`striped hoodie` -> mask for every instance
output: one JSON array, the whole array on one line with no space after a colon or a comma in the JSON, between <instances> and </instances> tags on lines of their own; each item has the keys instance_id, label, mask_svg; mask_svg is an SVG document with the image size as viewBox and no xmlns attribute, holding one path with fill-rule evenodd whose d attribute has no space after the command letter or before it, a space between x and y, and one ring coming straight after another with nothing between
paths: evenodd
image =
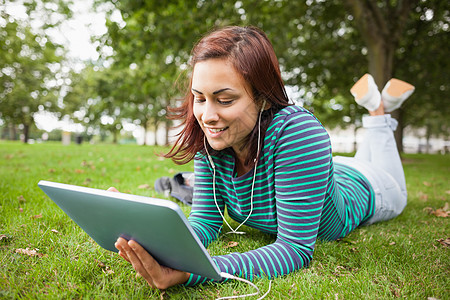
<instances>
[{"instance_id":1,"label":"striped hoodie","mask_svg":"<svg viewBox=\"0 0 450 300\"><path fill-rule=\"evenodd\" d=\"M317 238L328 240L335 240L346 235L360 224L372 216L374 209L374 193L368 181L361 173L347 166L333 163L329 136L318 120L304 108L296 106L290 106L277 113L266 131L263 148L258 162L253 199L253 212L245 224L277 237L274 243L243 253L233 253L212 258L221 271L250 280L256 277L266 276L270 277L281 276L307 266L311 260ZM215 188L217 203L223 215L225 206L230 217L240 224L247 218L251 208L250 200L254 169L241 177L236 176L234 156L226 154L221 154L212 157L216 168ZM198 156L194 162L195 174L194 200L189 220L195 232L205 247L217 238L223 226L223 221L215 203L213 195L213 170L205 156ZM192 273L186 285L194 285L210 280Z\"/></svg>"}]
</instances>

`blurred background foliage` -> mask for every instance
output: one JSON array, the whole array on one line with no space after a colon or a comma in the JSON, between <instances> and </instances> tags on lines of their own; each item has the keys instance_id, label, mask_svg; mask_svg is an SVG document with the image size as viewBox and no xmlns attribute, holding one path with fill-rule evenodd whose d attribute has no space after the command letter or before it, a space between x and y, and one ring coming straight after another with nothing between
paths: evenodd
<instances>
[{"instance_id":1,"label":"blurred background foliage","mask_svg":"<svg viewBox=\"0 0 450 300\"><path fill-rule=\"evenodd\" d=\"M450 14L447 0L331 0L327 1L251 0L228 1L206 0L189 1L173 0L94 0L92 10L105 12L107 33L91 38L98 45L99 59L94 61L84 61L82 68L71 68L65 46L52 41L49 30L72 18L72 1L22 0L27 10L28 19L21 20L7 13L6 7L16 1L0 0L0 124L3 138L15 138L21 129L26 143L32 129L36 132L34 116L41 111L52 112L59 118L73 121L82 124L85 136L96 134L110 136L115 143L126 122L152 131L163 123L167 129L171 124L165 117L167 105L174 105L183 96L185 79L190 71L188 64L191 48L204 34L218 27L230 25L253 25L262 28L272 42L278 56L284 79L290 90L293 102L303 105L315 113L326 127L358 128L363 110L355 105L349 89L360 76L369 71L381 88L392 76L416 85L416 91L403 107L393 113L400 123L396 136L400 151L404 127L425 128L427 137L439 137L449 140L449 63L448 54Z\"/></svg>"}]
</instances>

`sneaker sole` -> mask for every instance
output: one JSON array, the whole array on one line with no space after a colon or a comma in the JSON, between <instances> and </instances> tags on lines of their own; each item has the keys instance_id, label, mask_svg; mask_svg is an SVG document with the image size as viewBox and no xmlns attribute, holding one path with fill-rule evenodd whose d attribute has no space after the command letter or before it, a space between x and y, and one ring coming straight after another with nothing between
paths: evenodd
<instances>
[{"instance_id":1,"label":"sneaker sole","mask_svg":"<svg viewBox=\"0 0 450 300\"><path fill-rule=\"evenodd\" d=\"M369 74L365 74L356 82L350 90L351 94L355 97L356 100L360 100L361 99L367 94L369 90L369 86L368 79Z\"/></svg>"},{"instance_id":2,"label":"sneaker sole","mask_svg":"<svg viewBox=\"0 0 450 300\"><path fill-rule=\"evenodd\" d=\"M412 85L401 80L399 80L394 78L390 80L390 83L387 89L386 88L386 93L392 97L396 97L397 98L402 96L402 95L408 91L413 90L415 87Z\"/></svg>"}]
</instances>

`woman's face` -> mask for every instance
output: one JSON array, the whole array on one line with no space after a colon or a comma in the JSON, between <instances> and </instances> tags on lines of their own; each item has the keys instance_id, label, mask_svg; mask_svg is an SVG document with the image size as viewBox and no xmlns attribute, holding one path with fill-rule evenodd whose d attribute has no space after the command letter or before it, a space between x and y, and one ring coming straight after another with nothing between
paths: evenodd
<instances>
[{"instance_id":1,"label":"woman's face","mask_svg":"<svg viewBox=\"0 0 450 300\"><path fill-rule=\"evenodd\" d=\"M255 126L258 116L259 110L251 94L251 87L231 65L226 59L210 59L195 64L193 72L192 83L192 92L194 96L194 101L193 108L194 114L204 133L211 147L216 150L222 150L231 146L240 159L244 158L248 148L243 148L248 136Z\"/></svg>"}]
</instances>

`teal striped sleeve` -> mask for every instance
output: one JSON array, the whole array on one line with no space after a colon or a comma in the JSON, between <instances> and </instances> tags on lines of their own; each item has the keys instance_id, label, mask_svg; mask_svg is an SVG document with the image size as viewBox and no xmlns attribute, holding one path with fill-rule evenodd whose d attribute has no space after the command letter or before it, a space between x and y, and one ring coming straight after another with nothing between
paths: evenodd
<instances>
[{"instance_id":1,"label":"teal striped sleeve","mask_svg":"<svg viewBox=\"0 0 450 300\"><path fill-rule=\"evenodd\" d=\"M212 171L208 164L205 160L200 160L196 159L194 163L195 176L194 199L189 219L189 221L195 232L204 246L206 247L217 238L223 224L222 218L218 211L217 207L218 206L223 215L225 206L221 194L217 193L217 206L214 201L213 190L213 178Z\"/></svg>"}]
</instances>

